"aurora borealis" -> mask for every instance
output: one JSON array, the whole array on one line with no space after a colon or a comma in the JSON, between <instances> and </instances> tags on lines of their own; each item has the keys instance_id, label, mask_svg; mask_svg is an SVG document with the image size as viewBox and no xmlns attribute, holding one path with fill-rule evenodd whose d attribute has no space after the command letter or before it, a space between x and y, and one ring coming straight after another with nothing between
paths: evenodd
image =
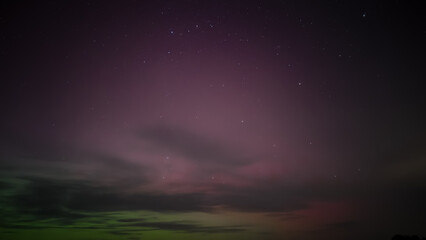
<instances>
[{"instance_id":1,"label":"aurora borealis","mask_svg":"<svg viewBox=\"0 0 426 240\"><path fill-rule=\"evenodd\" d=\"M389 239L395 234L414 234L426 236L426 143L424 95L421 83L425 78L424 60L426 28L421 6L401 1L43 1L37 2L11 1L0 4L1 78L0 171L0 240L34 239L93 240L179 239L286 240L319 239Z\"/></svg>"}]
</instances>

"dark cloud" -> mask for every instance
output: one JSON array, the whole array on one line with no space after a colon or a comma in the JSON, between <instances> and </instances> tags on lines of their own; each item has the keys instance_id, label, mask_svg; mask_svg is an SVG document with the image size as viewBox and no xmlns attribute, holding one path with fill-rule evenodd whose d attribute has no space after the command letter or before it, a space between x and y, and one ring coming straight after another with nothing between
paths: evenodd
<instances>
[{"instance_id":1,"label":"dark cloud","mask_svg":"<svg viewBox=\"0 0 426 240\"><path fill-rule=\"evenodd\" d=\"M233 226L229 227L219 226L204 226L188 222L145 222L137 222L130 224L124 226L137 227L148 228L154 230L166 230L179 232L196 233L221 233L238 232L245 231L244 226Z\"/></svg>"},{"instance_id":2,"label":"dark cloud","mask_svg":"<svg viewBox=\"0 0 426 240\"><path fill-rule=\"evenodd\" d=\"M126 219L119 219L118 222L130 223L137 222L145 221L147 219L141 218L130 218Z\"/></svg>"},{"instance_id":3,"label":"dark cloud","mask_svg":"<svg viewBox=\"0 0 426 240\"><path fill-rule=\"evenodd\" d=\"M38 230L52 228L52 227L44 226L39 226L31 225L27 224L27 225L22 224L10 223L1 222L0 228L1 227L7 229L16 229L21 230L19 229L28 230ZM55 227L53 227L53 228L57 228Z\"/></svg>"},{"instance_id":4,"label":"dark cloud","mask_svg":"<svg viewBox=\"0 0 426 240\"><path fill-rule=\"evenodd\" d=\"M338 222L330 224L325 225L324 228L328 229L341 230L345 230L356 227L358 223L354 221L340 221L342 222Z\"/></svg>"},{"instance_id":5,"label":"dark cloud","mask_svg":"<svg viewBox=\"0 0 426 240\"><path fill-rule=\"evenodd\" d=\"M198 193L182 194L170 194L172 195L149 193L127 193L122 189L114 187L107 187L84 181L44 179L36 178L25 178L28 182L22 190L12 197L11 202L15 204L21 212L30 213L39 217L53 217L76 218L85 217L78 214L70 214L70 212L103 212L114 211L137 210L166 211L207 211L208 207L203 204L203 195Z\"/></svg>"},{"instance_id":6,"label":"dark cloud","mask_svg":"<svg viewBox=\"0 0 426 240\"><path fill-rule=\"evenodd\" d=\"M211 212L215 206L220 205L244 211L290 211L300 209L305 207L303 196L295 197L294 190L286 189L280 189L271 187L266 189L256 188L231 188L221 189L222 193L218 195L210 195L198 193L165 194L145 192L129 193L126 188L105 186L100 183L78 180L51 179L31 177L20 178L24 182L17 192L6 198L8 204L12 206L21 215L29 216L29 220L54 218L65 224L70 224L84 218L93 213L98 213L116 211L146 210L160 212L192 212L196 211ZM141 219L123 219L119 222L126 223L141 222Z\"/></svg>"},{"instance_id":7,"label":"dark cloud","mask_svg":"<svg viewBox=\"0 0 426 240\"><path fill-rule=\"evenodd\" d=\"M0 139L0 148L5 150L0 152L0 173L11 178L24 176L28 177L60 179L84 179L90 181L102 182L109 185L130 187L138 184L138 186L147 182L147 172L154 174L155 170L151 168L149 169L145 166L114 155L70 146L66 146L53 142L34 142L32 145L30 140L11 135L10 142L3 138ZM0 188L2 187L0 182Z\"/></svg>"},{"instance_id":8,"label":"dark cloud","mask_svg":"<svg viewBox=\"0 0 426 240\"><path fill-rule=\"evenodd\" d=\"M7 182L1 181L0 179L0 190L6 189L11 187L11 184Z\"/></svg>"},{"instance_id":9,"label":"dark cloud","mask_svg":"<svg viewBox=\"0 0 426 240\"><path fill-rule=\"evenodd\" d=\"M27 177L19 180L26 182L21 190L7 198L8 208L13 209L15 216L0 215L0 227L11 229L46 229L53 228L76 229L94 229L105 230L114 235L130 235L137 232L162 230L191 233L228 233L245 231L244 226L205 226L194 222L182 221L172 221L162 222L154 218L122 218L115 216L108 216L108 212L143 210L159 212L177 212L208 211L209 207L204 203L202 194L176 194L166 195L147 193L130 194L115 188L101 186L85 181L32 178ZM84 222L87 226L75 225Z\"/></svg>"},{"instance_id":10,"label":"dark cloud","mask_svg":"<svg viewBox=\"0 0 426 240\"><path fill-rule=\"evenodd\" d=\"M144 140L161 150L171 151L182 155L195 162L199 162L201 164L206 164L211 167L230 166L238 166L245 165L253 160L242 156L236 153L235 149L232 149L219 141L197 134L182 128L163 125L158 125L151 127L146 127L139 132L139 136Z\"/></svg>"},{"instance_id":11,"label":"dark cloud","mask_svg":"<svg viewBox=\"0 0 426 240\"><path fill-rule=\"evenodd\" d=\"M124 230L116 230L114 231L109 231L108 233L112 234L113 235L128 235L132 234L131 232Z\"/></svg>"},{"instance_id":12,"label":"dark cloud","mask_svg":"<svg viewBox=\"0 0 426 240\"><path fill-rule=\"evenodd\" d=\"M218 194L209 199L211 204L218 204L226 206L232 209L236 209L240 211L257 212L267 212L270 214L278 213L279 214L287 214L287 216L282 216L284 219L296 217L288 215L292 211L304 209L308 208L309 204L316 201L329 201L333 202L343 200L343 201L349 198L354 199L362 198L366 193L361 190L358 185L344 182L340 183L335 181L321 181L319 180L315 183L304 184L286 183L269 181L258 181L252 185L242 187L223 184L216 185L216 190ZM364 194L361 196L356 196L360 194Z\"/></svg>"},{"instance_id":13,"label":"dark cloud","mask_svg":"<svg viewBox=\"0 0 426 240\"><path fill-rule=\"evenodd\" d=\"M297 219L304 218L300 215L298 215L294 213L286 212L275 212L271 213L265 214L267 216L276 218L280 220L281 221L291 221Z\"/></svg>"},{"instance_id":14,"label":"dark cloud","mask_svg":"<svg viewBox=\"0 0 426 240\"><path fill-rule=\"evenodd\" d=\"M334 201L356 198L362 200L369 198L370 202L378 204L377 211L386 207L386 211L395 212L395 210L389 211L395 206L404 204L411 207L406 207L404 211L400 211L400 215L404 216L421 211L426 212L422 204L425 197L420 188L416 188L408 186L396 186L385 188L379 185L371 185L371 189L377 189L369 195L358 187L347 183L338 184L334 182L324 182L308 185L294 185L260 181L254 186L239 187L223 184L213 185L214 193L203 193L199 192L167 194L158 192L130 192L128 186L120 184L115 186L101 181L48 178L32 177L19 178L25 182L19 190L7 197L3 197L3 201L13 205L23 214L28 214L40 219L51 218L58 218L65 222L70 222L86 217L82 212L98 212L144 210L163 212L171 211L182 212L201 211L210 213L215 206L224 206L230 209L251 212L264 212L288 214L293 211L307 208L310 202L317 201ZM282 221L292 219L298 216L282 215ZM13 184L6 182L2 191L7 191ZM387 201L389 204L380 204L381 201ZM123 219L122 221L133 221L130 219ZM120 162L112 160L113 164Z\"/></svg>"},{"instance_id":15,"label":"dark cloud","mask_svg":"<svg viewBox=\"0 0 426 240\"><path fill-rule=\"evenodd\" d=\"M263 186L247 187L242 188L234 187L224 187L222 194L218 195L214 200L217 204L225 205L232 209L236 209L242 211L254 211L275 212L273 211L282 212L287 212L302 209L307 207L307 201L310 201L306 197L307 193L304 193L304 189L297 189L290 187L286 187L277 185L273 186L261 185Z\"/></svg>"},{"instance_id":16,"label":"dark cloud","mask_svg":"<svg viewBox=\"0 0 426 240\"><path fill-rule=\"evenodd\" d=\"M135 218L131 219L117 219L118 224L112 225L110 227L118 229L110 232L110 233L116 235L130 235L136 232L147 231L152 231L163 230L176 232L195 233L226 233L239 232L246 231L247 226L243 225L225 226L206 226L190 221L172 221L158 222L148 221L142 218Z\"/></svg>"},{"instance_id":17,"label":"dark cloud","mask_svg":"<svg viewBox=\"0 0 426 240\"><path fill-rule=\"evenodd\" d=\"M40 218L58 217L70 220L85 217L79 212L99 212L145 210L164 212L172 211L181 212L201 211L206 212L212 212L214 207L219 205L235 210L251 212L273 212L288 213L293 211L307 208L310 201L319 200L333 200L345 197L339 196L349 194L343 191L339 194L330 194L337 189L332 184L328 189L323 187L321 192L314 186L295 186L280 184L272 184L268 182L260 182L255 186L239 187L219 184L214 186L215 193L204 193L200 192L167 194L156 192L130 192L126 185L113 186L100 182L95 182L87 180L71 180L21 177L26 182L18 192L10 197L10 201L23 213L35 215ZM121 220L131 222L133 218Z\"/></svg>"},{"instance_id":18,"label":"dark cloud","mask_svg":"<svg viewBox=\"0 0 426 240\"><path fill-rule=\"evenodd\" d=\"M26 184L24 188L16 193L16 194L9 197L9 202L20 214L32 216L36 219L41 219L58 218L65 222L69 223L81 218L86 217L86 215L73 211L67 208L65 203L69 198L69 192L73 189L77 189L81 187L82 183L73 182L61 183L61 180L56 180L33 178L25 178Z\"/></svg>"}]
</instances>

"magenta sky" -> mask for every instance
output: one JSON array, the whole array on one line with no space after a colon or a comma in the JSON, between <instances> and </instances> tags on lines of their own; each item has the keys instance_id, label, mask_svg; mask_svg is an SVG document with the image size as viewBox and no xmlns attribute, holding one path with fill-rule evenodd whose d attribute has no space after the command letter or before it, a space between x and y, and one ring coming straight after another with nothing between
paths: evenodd
<instances>
[{"instance_id":1,"label":"magenta sky","mask_svg":"<svg viewBox=\"0 0 426 240\"><path fill-rule=\"evenodd\" d=\"M417 86L424 75L416 48L424 41L424 34L409 30L406 26L420 26L414 7L394 2L320 3L243 1L230 3L223 1L209 3L202 1L123 2L83 1L75 3L6 4L2 13L2 46L2 79L6 80L2 102L1 172L0 189L7 214L0 215L1 234L12 239L21 239L24 227L16 216L26 216L29 223L25 228L37 233L40 222L65 220L44 228L75 229L81 224L91 224L90 217L104 216L97 223L108 222L105 214L118 213L114 232L100 238L120 237L124 239L155 238L158 230L187 239L191 237L211 239L219 236L224 239L302 239L306 238L323 239L389 239L394 233L423 234L425 189L424 114L421 89ZM153 220L123 217L148 211Z\"/></svg>"}]
</instances>

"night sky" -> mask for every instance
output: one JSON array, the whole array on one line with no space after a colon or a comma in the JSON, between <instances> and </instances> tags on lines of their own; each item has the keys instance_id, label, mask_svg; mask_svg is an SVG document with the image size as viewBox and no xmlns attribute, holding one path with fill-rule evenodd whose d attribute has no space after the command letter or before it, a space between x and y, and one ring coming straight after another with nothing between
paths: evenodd
<instances>
[{"instance_id":1,"label":"night sky","mask_svg":"<svg viewBox=\"0 0 426 240\"><path fill-rule=\"evenodd\" d=\"M420 1L175 1L3 1L0 6L0 240L36 239L51 240L222 239L226 240L389 239L395 234L426 235L426 143L425 66L426 21Z\"/></svg>"}]
</instances>

